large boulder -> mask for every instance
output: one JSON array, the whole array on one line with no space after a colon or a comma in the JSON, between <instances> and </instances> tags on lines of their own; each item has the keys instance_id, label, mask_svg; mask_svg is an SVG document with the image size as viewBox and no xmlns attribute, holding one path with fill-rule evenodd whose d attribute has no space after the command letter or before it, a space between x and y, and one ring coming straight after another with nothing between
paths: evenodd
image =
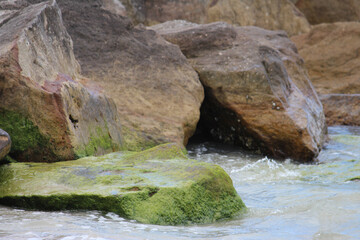
<instances>
[{"instance_id":1,"label":"large boulder","mask_svg":"<svg viewBox=\"0 0 360 240\"><path fill-rule=\"evenodd\" d=\"M340 23L322 24L313 26L312 30L308 33L290 38L296 45L300 55L304 58L306 67L312 82L319 94L336 94L340 93L347 94L353 94L360 93L360 60L359 56L360 36L360 22L338 22Z\"/></svg>"},{"instance_id":2,"label":"large boulder","mask_svg":"<svg viewBox=\"0 0 360 240\"><path fill-rule=\"evenodd\" d=\"M256 26L267 29L274 30L285 30L290 35L295 35L310 31L310 25L302 13L288 0L272 0L268 1L258 0L215 0L213 5L208 10L208 17L207 22L223 21L242 26Z\"/></svg>"},{"instance_id":3,"label":"large boulder","mask_svg":"<svg viewBox=\"0 0 360 240\"><path fill-rule=\"evenodd\" d=\"M0 160L1 160L10 152L11 146L11 139L8 133L1 129L0 130Z\"/></svg>"},{"instance_id":4,"label":"large boulder","mask_svg":"<svg viewBox=\"0 0 360 240\"><path fill-rule=\"evenodd\" d=\"M360 22L340 22L338 23L322 24L314 26L309 33L293 37L292 38L299 50L299 54L303 57L312 82L318 93L325 96L321 98L324 105L328 123L332 125L335 124L360 125L360 120L355 116L357 112L354 108L358 102L358 94L360 94L360 60L359 56L360 36ZM350 95L355 93L355 97ZM335 103L336 98L339 102Z\"/></svg>"},{"instance_id":5,"label":"large boulder","mask_svg":"<svg viewBox=\"0 0 360 240\"><path fill-rule=\"evenodd\" d=\"M308 20L312 24L327 23L349 21L360 21L360 0L300 0L296 0L292 2L294 2L297 8L302 11Z\"/></svg>"},{"instance_id":6,"label":"large boulder","mask_svg":"<svg viewBox=\"0 0 360 240\"><path fill-rule=\"evenodd\" d=\"M180 148L174 144L165 144L139 153L124 153L118 152L99 157L88 157L77 160L47 164L41 163L33 163L29 164L19 163L4 165L0 167L0 203L5 205L44 210L59 210L72 209L97 210L115 213L123 217L136 220L143 223L167 225L198 223L211 223L219 219L228 218L239 213L245 206L233 187L232 181L223 169L219 166L188 159Z\"/></svg>"},{"instance_id":7,"label":"large boulder","mask_svg":"<svg viewBox=\"0 0 360 240\"><path fill-rule=\"evenodd\" d=\"M180 144L185 144L195 131L200 114L200 108L204 95L202 86L196 73L178 47L167 42L153 31L133 27L128 19L104 9L104 1L83 1L59 0L58 2L63 14L64 23L73 40L75 55L79 61L85 76L89 77L103 87L108 95L114 99L122 122L122 133L127 149L137 149L167 142L176 142Z\"/></svg>"},{"instance_id":8,"label":"large boulder","mask_svg":"<svg viewBox=\"0 0 360 240\"><path fill-rule=\"evenodd\" d=\"M26 161L53 161L73 159L80 156L97 154L101 154L118 149L121 144L121 138L119 132L119 121L115 105L112 100L104 96L98 88L79 75L80 67L74 56L72 41L63 24L60 10L54 0L26 7L21 10L0 10L0 97L1 101L0 112L0 127L11 135L13 147L9 155L17 160Z\"/></svg>"},{"instance_id":9,"label":"large boulder","mask_svg":"<svg viewBox=\"0 0 360 240\"><path fill-rule=\"evenodd\" d=\"M260 0L174 0L170 1L166 0L121 0L127 8L129 15L135 23L144 23L148 25L152 25L172 20L185 20L196 23L209 23L217 21L224 21L233 24L243 26L249 26L251 25L273 30L285 30L291 35L299 34L310 30L310 26L303 14L288 0L270 0L266 1Z\"/></svg>"},{"instance_id":10,"label":"large boulder","mask_svg":"<svg viewBox=\"0 0 360 240\"><path fill-rule=\"evenodd\" d=\"M317 156L323 144L326 131L325 120L322 106L308 78L303 61L297 53L295 45L290 41L285 32L279 31L270 31L254 27L234 27L225 23L217 23L202 25L193 24L182 21L174 21L152 26L156 31L169 41L178 44L198 73L205 88L205 99L202 107L199 127L216 139L223 142L237 145L278 158L291 158L302 161L311 161Z\"/></svg>"}]
</instances>

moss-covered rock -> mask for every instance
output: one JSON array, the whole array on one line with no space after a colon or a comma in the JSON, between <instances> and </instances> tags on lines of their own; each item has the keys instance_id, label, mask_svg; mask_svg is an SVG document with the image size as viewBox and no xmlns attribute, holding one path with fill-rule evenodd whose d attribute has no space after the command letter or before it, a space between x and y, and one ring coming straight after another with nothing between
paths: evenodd
<instances>
[{"instance_id":1,"label":"moss-covered rock","mask_svg":"<svg viewBox=\"0 0 360 240\"><path fill-rule=\"evenodd\" d=\"M224 218L230 217L245 209L245 205L237 194L232 184L232 180L221 167L188 159L181 148L174 144L164 144L140 153L128 152L118 152L98 157L88 157L73 161L53 163L16 163L0 166L0 204L34 209L49 210L78 209L107 211L114 212L124 217L145 223L167 225L198 223L209 223Z\"/></svg>"}]
</instances>

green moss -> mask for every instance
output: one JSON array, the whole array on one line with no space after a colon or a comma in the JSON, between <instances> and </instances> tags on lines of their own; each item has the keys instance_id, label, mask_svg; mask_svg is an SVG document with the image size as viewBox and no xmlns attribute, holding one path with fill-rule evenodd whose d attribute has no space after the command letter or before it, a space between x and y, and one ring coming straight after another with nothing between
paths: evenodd
<instances>
[{"instance_id":1,"label":"green moss","mask_svg":"<svg viewBox=\"0 0 360 240\"><path fill-rule=\"evenodd\" d=\"M27 164L23 163L15 163L0 166L0 204L28 208L46 210L81 209L114 212L125 218L134 219L145 223L167 225L198 223L210 223L220 219L234 216L246 208L234 188L231 179L221 167L188 159L182 149L175 144L164 144L140 153L113 153L98 157L88 157L73 161L59 162L50 164L38 163Z\"/></svg>"},{"instance_id":2,"label":"green moss","mask_svg":"<svg viewBox=\"0 0 360 240\"><path fill-rule=\"evenodd\" d=\"M358 177L354 177L347 180L348 181L360 181L360 176Z\"/></svg>"},{"instance_id":3,"label":"green moss","mask_svg":"<svg viewBox=\"0 0 360 240\"><path fill-rule=\"evenodd\" d=\"M108 129L106 125L104 130L99 127L95 127L95 133L93 133L92 129L89 129L89 132L91 132L89 141L86 145L79 147L75 150L76 157L79 158L88 156L92 156L96 155L99 151L102 152L106 152L107 150L116 151L120 149L119 145L118 145L112 141L111 137L108 133Z\"/></svg>"},{"instance_id":4,"label":"green moss","mask_svg":"<svg viewBox=\"0 0 360 240\"><path fill-rule=\"evenodd\" d=\"M127 154L124 158L125 161L132 162L139 162L151 159L175 159L179 158L182 159L187 158L186 156L187 152L185 148L181 148L181 147L174 143L165 143L144 151Z\"/></svg>"},{"instance_id":5,"label":"green moss","mask_svg":"<svg viewBox=\"0 0 360 240\"><path fill-rule=\"evenodd\" d=\"M134 151L140 151L154 147L158 144L156 141L147 138L141 131L137 131L126 126L122 126L121 131L121 133L123 137L124 143L121 150Z\"/></svg>"},{"instance_id":6,"label":"green moss","mask_svg":"<svg viewBox=\"0 0 360 240\"><path fill-rule=\"evenodd\" d=\"M32 121L20 114L2 109L0 109L0 127L4 130L10 135L12 142L12 147L10 152L10 156L15 156L29 150L33 152L37 149L41 151L48 146L49 143L48 138L44 137L39 131L38 127L34 125Z\"/></svg>"}]
</instances>

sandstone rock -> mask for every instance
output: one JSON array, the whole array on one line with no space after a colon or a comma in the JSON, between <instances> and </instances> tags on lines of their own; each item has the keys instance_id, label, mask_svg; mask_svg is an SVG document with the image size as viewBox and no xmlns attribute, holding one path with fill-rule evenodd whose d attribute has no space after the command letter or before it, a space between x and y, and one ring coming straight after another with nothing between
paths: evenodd
<instances>
[{"instance_id":1,"label":"sandstone rock","mask_svg":"<svg viewBox=\"0 0 360 240\"><path fill-rule=\"evenodd\" d=\"M360 21L360 0L300 0L296 0L296 7L298 7L300 11L302 11L308 20L312 24L327 23L349 21Z\"/></svg>"},{"instance_id":2,"label":"sandstone rock","mask_svg":"<svg viewBox=\"0 0 360 240\"><path fill-rule=\"evenodd\" d=\"M96 1L97 5L94 5L93 1L81 1L59 0L59 5L62 11L65 24L74 42L74 52L81 65L84 74L99 83L105 90L107 94L113 98L117 106L123 125L122 133L127 147L131 149L136 149L166 142L174 142L186 144L188 139L194 132L200 115L199 111L203 96L203 89L196 73L181 52L178 46L168 43L153 31L133 27L129 20L104 9L101 1Z\"/></svg>"},{"instance_id":3,"label":"sandstone rock","mask_svg":"<svg viewBox=\"0 0 360 240\"><path fill-rule=\"evenodd\" d=\"M256 26L267 29L274 30L285 30L290 35L295 35L310 31L310 25L302 13L288 0L273 0L269 1L257 0L214 0L215 4L208 9L208 17L207 22L225 21L225 22L242 26Z\"/></svg>"},{"instance_id":4,"label":"sandstone rock","mask_svg":"<svg viewBox=\"0 0 360 240\"><path fill-rule=\"evenodd\" d=\"M11 147L11 139L7 132L3 131L5 130L0 129L0 160L4 158L10 151Z\"/></svg>"},{"instance_id":5,"label":"sandstone rock","mask_svg":"<svg viewBox=\"0 0 360 240\"><path fill-rule=\"evenodd\" d=\"M294 35L306 32L310 30L310 26L303 14L288 0L272 0L268 1L258 0L174 0L170 1L164 0L121 0L127 7L129 14L135 23L143 23L148 25L152 25L172 20L185 20L196 23L209 23L217 21L224 21L233 24L243 26L249 26L251 25L273 30L286 30L290 35Z\"/></svg>"},{"instance_id":6,"label":"sandstone rock","mask_svg":"<svg viewBox=\"0 0 360 240\"><path fill-rule=\"evenodd\" d=\"M326 94L320 96L322 102L324 107L325 117L326 115L326 121L328 125L351 125L360 126L360 94Z\"/></svg>"},{"instance_id":7,"label":"sandstone rock","mask_svg":"<svg viewBox=\"0 0 360 240\"><path fill-rule=\"evenodd\" d=\"M184 52L198 73L205 88L205 98L202 108L199 126L219 141L239 145L251 150L259 150L265 154L279 158L291 158L302 161L311 161L316 157L322 146L326 129L322 106L307 76L303 61L297 53L296 47L288 38L285 32L270 31L254 27L233 27L225 23L216 23L204 25L195 25L176 21L153 26L154 29L169 41L178 44Z\"/></svg>"},{"instance_id":8,"label":"sandstone rock","mask_svg":"<svg viewBox=\"0 0 360 240\"><path fill-rule=\"evenodd\" d=\"M357 109L358 97L360 93L360 22L343 22L341 23L322 24L314 26L310 33L293 37L292 39L296 44L299 50L300 55L304 58L311 80L318 93L322 95L322 102L325 107L325 112L328 124L332 124L359 125L359 118ZM348 95L353 93L354 96Z\"/></svg>"},{"instance_id":9,"label":"sandstone rock","mask_svg":"<svg viewBox=\"0 0 360 240\"><path fill-rule=\"evenodd\" d=\"M63 25L60 11L55 1L52 1L29 6L20 10L1 10L8 13L1 19L0 32L0 127L7 131L12 138L13 146L9 156L22 161L53 161L73 159L79 156L104 153L118 149L121 143L119 132L119 122L115 105L112 100L104 96L99 89L93 86L79 75L80 67L73 54L71 39Z\"/></svg>"},{"instance_id":10,"label":"sandstone rock","mask_svg":"<svg viewBox=\"0 0 360 240\"><path fill-rule=\"evenodd\" d=\"M173 144L167 144L139 153L125 153L118 152L99 157L88 157L77 160L47 164L39 163L26 164L22 163L16 163L0 166L0 204L34 209L49 210L80 209L113 212L123 217L136 220L143 223L167 225L198 223L210 223L219 219L228 218L238 213L246 208L233 186L230 178L222 168L216 165L200 162L186 158L181 148Z\"/></svg>"},{"instance_id":11,"label":"sandstone rock","mask_svg":"<svg viewBox=\"0 0 360 240\"><path fill-rule=\"evenodd\" d=\"M292 37L292 41L296 44L300 54L304 59L312 82L319 94L355 94L360 93L360 22L344 22L342 23L322 24L314 26L309 33Z\"/></svg>"}]
</instances>

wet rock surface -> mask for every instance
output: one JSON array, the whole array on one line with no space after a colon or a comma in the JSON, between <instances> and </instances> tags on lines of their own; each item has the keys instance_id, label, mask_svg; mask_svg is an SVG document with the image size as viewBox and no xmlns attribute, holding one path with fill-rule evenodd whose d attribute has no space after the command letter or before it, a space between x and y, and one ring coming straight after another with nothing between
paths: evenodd
<instances>
[{"instance_id":1,"label":"wet rock surface","mask_svg":"<svg viewBox=\"0 0 360 240\"><path fill-rule=\"evenodd\" d=\"M295 45L290 41L285 32L270 31L254 27L236 27L223 23L216 23L204 25L196 25L180 21L173 21L151 27L169 41L179 45L198 73L205 88L205 98L199 125L214 138L222 142L238 145L251 150L260 151L264 154L279 158L291 158L303 161L311 161L316 157L322 146L326 132L325 120L321 103L308 78L303 61L297 53ZM227 32L221 35L217 32Z\"/></svg>"},{"instance_id":2,"label":"wet rock surface","mask_svg":"<svg viewBox=\"0 0 360 240\"><path fill-rule=\"evenodd\" d=\"M119 149L122 141L118 130L120 125L115 105L112 100L102 94L101 89L92 84L80 75L80 67L74 56L72 41L63 24L60 11L55 1L50 1L32 5L24 8L16 5L13 10L1 10L0 43L0 97L1 101L0 112L0 126L11 135L13 144L10 156L20 161L42 161L49 162L72 159L81 156L99 154Z\"/></svg>"},{"instance_id":3,"label":"wet rock surface","mask_svg":"<svg viewBox=\"0 0 360 240\"><path fill-rule=\"evenodd\" d=\"M123 217L136 220L143 223L169 225L200 223L210 223L216 220L231 217L245 209L245 205L235 191L230 178L223 169L219 166L188 159L181 148L173 144L165 144L142 152L112 153L104 156L83 158L75 161L71 161L47 164L39 163L16 163L0 166L0 203L7 205L33 209L48 210L64 210L69 209L98 210L108 212L113 212Z\"/></svg>"}]
</instances>

